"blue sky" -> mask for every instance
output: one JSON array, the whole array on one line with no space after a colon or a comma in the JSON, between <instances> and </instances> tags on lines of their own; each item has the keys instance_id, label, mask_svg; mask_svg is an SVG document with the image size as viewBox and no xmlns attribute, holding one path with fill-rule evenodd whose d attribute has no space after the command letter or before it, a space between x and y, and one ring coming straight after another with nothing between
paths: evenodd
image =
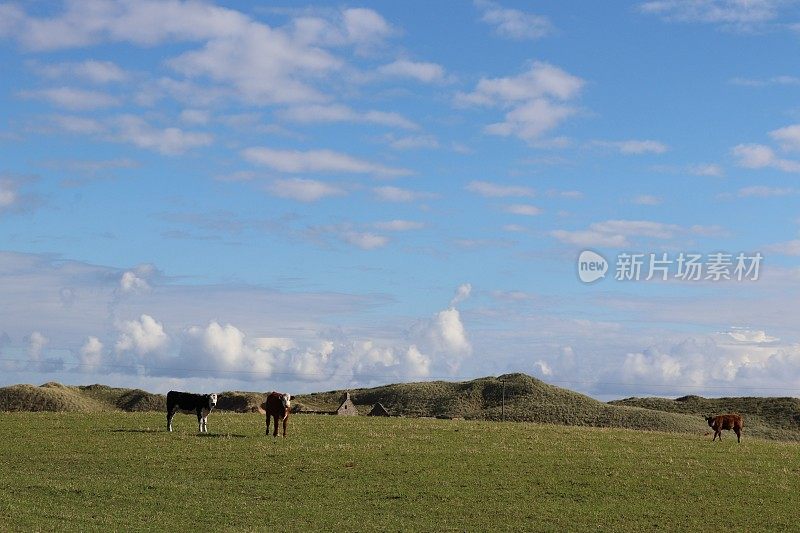
<instances>
[{"instance_id":1,"label":"blue sky","mask_svg":"<svg viewBox=\"0 0 800 533\"><path fill-rule=\"evenodd\" d=\"M518 370L604 399L634 394L797 395L800 390L800 347L796 326L800 246L798 202L800 165L800 3L789 1L662 0L639 2L396 2L288 4L237 2L0 2L0 378L1 384L55 380L71 383L101 382L164 391L170 388L308 391L422 379L463 379ZM763 257L756 279L677 279L677 258L693 252L707 262L714 253ZM672 263L666 280L616 280L617 261L622 253L666 255ZM579 280L577 257L591 249L607 260L608 274L591 284Z\"/></svg>"}]
</instances>

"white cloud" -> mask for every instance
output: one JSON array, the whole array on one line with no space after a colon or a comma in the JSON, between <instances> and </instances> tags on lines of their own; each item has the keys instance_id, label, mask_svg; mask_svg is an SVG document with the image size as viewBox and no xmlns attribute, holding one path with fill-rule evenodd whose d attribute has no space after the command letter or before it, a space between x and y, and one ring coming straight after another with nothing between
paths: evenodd
<instances>
[{"instance_id":1,"label":"white cloud","mask_svg":"<svg viewBox=\"0 0 800 533\"><path fill-rule=\"evenodd\" d=\"M450 307L453 307L466 300L471 295L472 287L471 283L466 283L459 285L453 298L450 303Z\"/></svg>"},{"instance_id":2,"label":"white cloud","mask_svg":"<svg viewBox=\"0 0 800 533\"><path fill-rule=\"evenodd\" d=\"M34 68L37 73L47 78L56 79L69 76L97 84L104 84L127 81L129 74L115 63L110 61L87 60L79 63L72 63L68 62L55 64L41 65L35 65Z\"/></svg>"},{"instance_id":3,"label":"white cloud","mask_svg":"<svg viewBox=\"0 0 800 533\"><path fill-rule=\"evenodd\" d=\"M362 45L373 45L378 44L383 40L393 35L396 31L382 16L372 9L362 8L351 8L343 10L344 24L349 42Z\"/></svg>"},{"instance_id":4,"label":"white cloud","mask_svg":"<svg viewBox=\"0 0 800 533\"><path fill-rule=\"evenodd\" d=\"M631 201L635 204L642 205L647 205L652 206L659 205L663 202L662 198L652 195L645 194L641 194L634 197Z\"/></svg>"},{"instance_id":5,"label":"white cloud","mask_svg":"<svg viewBox=\"0 0 800 533\"><path fill-rule=\"evenodd\" d=\"M530 143L538 141L543 134L556 127L567 118L577 113L577 109L573 107L554 103L549 99L539 98L519 106L506 113L504 121L488 125L484 128L485 132L493 135L506 136L514 135Z\"/></svg>"},{"instance_id":6,"label":"white cloud","mask_svg":"<svg viewBox=\"0 0 800 533\"><path fill-rule=\"evenodd\" d=\"M155 277L158 272L154 265L145 263L147 264L141 264L130 270L123 272L120 279L118 290L122 293L141 293L150 291L152 288L149 280Z\"/></svg>"},{"instance_id":7,"label":"white cloud","mask_svg":"<svg viewBox=\"0 0 800 533\"><path fill-rule=\"evenodd\" d=\"M649 153L660 154L665 153L670 148L666 145L658 141L648 140L627 140L623 141L592 141L592 145L616 150L623 154L633 155L637 155Z\"/></svg>"},{"instance_id":8,"label":"white cloud","mask_svg":"<svg viewBox=\"0 0 800 533\"><path fill-rule=\"evenodd\" d=\"M292 122L305 123L344 122L366 123L411 130L417 129L418 125L398 113L373 110L363 112L359 112L340 104L323 105L319 104L293 106L278 113L281 118Z\"/></svg>"},{"instance_id":9,"label":"white cloud","mask_svg":"<svg viewBox=\"0 0 800 533\"><path fill-rule=\"evenodd\" d=\"M291 173L312 172L332 172L363 173L384 176L402 176L412 173L406 169L389 167L359 159L346 154L329 150L312 150L308 151L290 150L280 150L263 147L253 147L242 151L243 157L250 162L268 167L278 171Z\"/></svg>"},{"instance_id":10,"label":"white cloud","mask_svg":"<svg viewBox=\"0 0 800 533\"><path fill-rule=\"evenodd\" d=\"M453 373L459 370L463 362L472 352L472 346L468 338L458 310L452 307L437 313L432 319L419 323L412 330L412 338L419 339L414 345L419 346L422 353L430 354L440 368L449 373Z\"/></svg>"},{"instance_id":11,"label":"white cloud","mask_svg":"<svg viewBox=\"0 0 800 533\"><path fill-rule=\"evenodd\" d=\"M705 236L714 235L719 235L722 230L717 226L709 227L697 225L687 228L676 225L644 220L608 220L590 224L587 230L559 230L551 231L550 235L562 242L579 246L616 247L626 247L631 245L630 238L641 237L646 237L663 240L669 240L681 235L692 234Z\"/></svg>"},{"instance_id":12,"label":"white cloud","mask_svg":"<svg viewBox=\"0 0 800 533\"><path fill-rule=\"evenodd\" d=\"M29 335L27 353L29 360L37 362L41 360L44 348L49 343L49 339L39 332L35 331Z\"/></svg>"},{"instance_id":13,"label":"white cloud","mask_svg":"<svg viewBox=\"0 0 800 533\"><path fill-rule=\"evenodd\" d=\"M443 67L437 64L428 62L416 62L404 59L399 59L389 64L383 65L378 68L378 73L387 76L393 76L411 78L424 83L443 83L448 81Z\"/></svg>"},{"instance_id":14,"label":"white cloud","mask_svg":"<svg viewBox=\"0 0 800 533\"><path fill-rule=\"evenodd\" d=\"M130 115L122 115L112 120L113 131L110 135L115 140L131 143L141 148L153 150L165 155L180 155L191 149L212 144L214 138L208 133L185 131L175 127L169 127L162 129L154 127L138 116Z\"/></svg>"},{"instance_id":15,"label":"white cloud","mask_svg":"<svg viewBox=\"0 0 800 533\"><path fill-rule=\"evenodd\" d=\"M100 121L95 119L72 115L57 115L50 117L51 124L60 132L73 133L87 135L93 135L100 134L106 131L107 127Z\"/></svg>"},{"instance_id":16,"label":"white cloud","mask_svg":"<svg viewBox=\"0 0 800 533\"><path fill-rule=\"evenodd\" d=\"M535 196L535 192L532 188L524 186L504 185L486 181L473 180L466 186L466 190L479 194L486 197L531 197Z\"/></svg>"},{"instance_id":17,"label":"white cloud","mask_svg":"<svg viewBox=\"0 0 800 533\"><path fill-rule=\"evenodd\" d=\"M719 165L715 164L697 164L689 166L688 172L693 175L704 176L708 176L719 177L724 176L724 172L723 168Z\"/></svg>"},{"instance_id":18,"label":"white cloud","mask_svg":"<svg viewBox=\"0 0 800 533\"><path fill-rule=\"evenodd\" d=\"M116 106L120 104L119 99L106 93L97 91L80 89L68 87L59 87L55 88L20 92L19 95L24 98L44 100L55 106L65 108L71 110L90 110L101 109Z\"/></svg>"},{"instance_id":19,"label":"white cloud","mask_svg":"<svg viewBox=\"0 0 800 533\"><path fill-rule=\"evenodd\" d=\"M750 197L757 197L761 198L787 196L799 192L795 189L786 187L782 188L762 186L749 186L738 189L737 196L741 198Z\"/></svg>"},{"instance_id":20,"label":"white cloud","mask_svg":"<svg viewBox=\"0 0 800 533\"><path fill-rule=\"evenodd\" d=\"M465 105L484 105L491 106L525 102L542 98L552 98L562 101L570 100L576 97L585 83L582 79L572 75L557 67L548 63L538 61L533 63L527 71L515 77L491 78L493 79L482 78L472 93L460 93L456 95L456 102Z\"/></svg>"},{"instance_id":21,"label":"white cloud","mask_svg":"<svg viewBox=\"0 0 800 533\"><path fill-rule=\"evenodd\" d=\"M40 195L34 192L29 191L28 187L37 180L35 177L27 176L20 176L0 173L0 215L11 213L16 213L28 211L34 209L39 206L42 202Z\"/></svg>"},{"instance_id":22,"label":"white cloud","mask_svg":"<svg viewBox=\"0 0 800 533\"><path fill-rule=\"evenodd\" d=\"M419 191L415 191L393 186L383 186L373 188L373 192L379 200L391 202L411 202L420 200L424 200L436 198L434 193Z\"/></svg>"},{"instance_id":23,"label":"white cloud","mask_svg":"<svg viewBox=\"0 0 800 533\"><path fill-rule=\"evenodd\" d=\"M567 103L577 97L584 84L583 80L547 63L537 61L525 72L517 76L491 79L483 78L479 81L474 91L470 93L458 93L455 98L456 105L474 105L510 108L505 114L503 121L485 126L485 132L494 135L507 136L514 135L531 144L541 143L544 134L560 125L565 119L578 113L578 108Z\"/></svg>"},{"instance_id":24,"label":"white cloud","mask_svg":"<svg viewBox=\"0 0 800 533\"><path fill-rule=\"evenodd\" d=\"M168 347L170 340L164 329L163 325L147 314L142 314L138 320L125 321L118 323L119 336L114 348L118 354L127 353L134 353L140 356L145 356L162 352Z\"/></svg>"},{"instance_id":25,"label":"white cloud","mask_svg":"<svg viewBox=\"0 0 800 533\"><path fill-rule=\"evenodd\" d=\"M754 169L767 168L774 168L782 171L795 173L800 171L800 162L781 158L768 146L757 144L741 144L734 147L732 150L733 155L738 159L737 164L742 167Z\"/></svg>"},{"instance_id":26,"label":"white cloud","mask_svg":"<svg viewBox=\"0 0 800 533\"><path fill-rule=\"evenodd\" d=\"M495 32L502 37L515 40L536 40L553 33L553 26L549 19L543 16L508 8L503 8L497 3L485 0L476 0L475 4L482 12L482 21L494 27Z\"/></svg>"},{"instance_id":27,"label":"white cloud","mask_svg":"<svg viewBox=\"0 0 800 533\"><path fill-rule=\"evenodd\" d=\"M208 111L197 109L186 109L181 112L180 117L182 122L192 125L205 125L209 123L210 119L210 114Z\"/></svg>"},{"instance_id":28,"label":"white cloud","mask_svg":"<svg viewBox=\"0 0 800 533\"><path fill-rule=\"evenodd\" d=\"M371 250L383 247L389 242L389 238L385 236L368 232L350 231L346 231L341 234L341 238L346 242L359 248L366 250Z\"/></svg>"},{"instance_id":29,"label":"white cloud","mask_svg":"<svg viewBox=\"0 0 800 533\"><path fill-rule=\"evenodd\" d=\"M146 280L140 277L135 273L131 271L125 271L120 280L120 287L121 291L126 293L149 290L150 286Z\"/></svg>"},{"instance_id":30,"label":"white cloud","mask_svg":"<svg viewBox=\"0 0 800 533\"><path fill-rule=\"evenodd\" d=\"M303 202L314 202L327 197L345 195L346 191L340 188L318 180L295 178L274 180L267 188L270 193L281 198L287 198Z\"/></svg>"},{"instance_id":31,"label":"white cloud","mask_svg":"<svg viewBox=\"0 0 800 533\"><path fill-rule=\"evenodd\" d=\"M104 344L96 337L90 336L81 348L79 354L79 358L78 360L82 370L94 370L102 364L103 360L103 354Z\"/></svg>"},{"instance_id":32,"label":"white cloud","mask_svg":"<svg viewBox=\"0 0 800 533\"><path fill-rule=\"evenodd\" d=\"M657 15L667 21L714 24L730 30L748 32L756 30L765 24L774 21L779 14L780 1L772 0L653 0L639 4L639 10L646 14Z\"/></svg>"},{"instance_id":33,"label":"white cloud","mask_svg":"<svg viewBox=\"0 0 800 533\"><path fill-rule=\"evenodd\" d=\"M562 230L555 230L550 232L551 235L563 243L584 247L592 246L618 248L628 246L629 242L624 235L616 234L610 234L599 231L591 230L578 230L574 231Z\"/></svg>"},{"instance_id":34,"label":"white cloud","mask_svg":"<svg viewBox=\"0 0 800 533\"><path fill-rule=\"evenodd\" d=\"M440 147L440 145L436 137L432 135L415 135L400 137L390 134L384 137L384 139L391 148L398 150L425 149L436 149Z\"/></svg>"},{"instance_id":35,"label":"white cloud","mask_svg":"<svg viewBox=\"0 0 800 533\"><path fill-rule=\"evenodd\" d=\"M504 207L504 211L513 214L527 216L538 216L543 212L541 208L535 206L524 204L513 204Z\"/></svg>"},{"instance_id":36,"label":"white cloud","mask_svg":"<svg viewBox=\"0 0 800 533\"><path fill-rule=\"evenodd\" d=\"M792 240L768 245L764 247L765 251L788 256L800 256L800 239Z\"/></svg>"},{"instance_id":37,"label":"white cloud","mask_svg":"<svg viewBox=\"0 0 800 533\"><path fill-rule=\"evenodd\" d=\"M416 377L426 377L430 375L431 367L431 359L420 352L416 345L412 344L407 350L403 359L402 367L405 375L411 378Z\"/></svg>"},{"instance_id":38,"label":"white cloud","mask_svg":"<svg viewBox=\"0 0 800 533\"><path fill-rule=\"evenodd\" d=\"M771 131L769 134L772 138L780 144L781 148L787 151L800 151L800 123Z\"/></svg>"},{"instance_id":39,"label":"white cloud","mask_svg":"<svg viewBox=\"0 0 800 533\"><path fill-rule=\"evenodd\" d=\"M19 199L18 186L16 181L6 178L0 179L0 212L7 210L15 205Z\"/></svg>"},{"instance_id":40,"label":"white cloud","mask_svg":"<svg viewBox=\"0 0 800 533\"><path fill-rule=\"evenodd\" d=\"M377 229L388 231L405 231L416 230L424 228L425 224L421 222L396 219L394 220L373 223Z\"/></svg>"}]
</instances>

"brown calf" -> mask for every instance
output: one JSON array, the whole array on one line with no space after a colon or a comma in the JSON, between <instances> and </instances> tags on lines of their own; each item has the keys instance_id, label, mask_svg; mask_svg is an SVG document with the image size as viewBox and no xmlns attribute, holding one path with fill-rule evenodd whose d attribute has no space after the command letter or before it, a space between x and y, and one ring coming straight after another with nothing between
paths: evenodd
<instances>
[{"instance_id":1,"label":"brown calf","mask_svg":"<svg viewBox=\"0 0 800 533\"><path fill-rule=\"evenodd\" d=\"M741 434L743 427L743 420L742 416L734 414L727 414L714 417L705 417L708 424L715 432L712 442L718 437L721 442L721 430L733 430L737 436L737 442L740 442Z\"/></svg>"},{"instance_id":2,"label":"brown calf","mask_svg":"<svg viewBox=\"0 0 800 533\"><path fill-rule=\"evenodd\" d=\"M266 413L266 435L269 435L270 418L274 418L274 431L273 436L277 436L278 430L279 420L283 421L283 437L286 437L286 432L287 422L291 406L290 402L292 398L289 394L275 392L271 392L267 397L265 401L262 405Z\"/></svg>"}]
</instances>

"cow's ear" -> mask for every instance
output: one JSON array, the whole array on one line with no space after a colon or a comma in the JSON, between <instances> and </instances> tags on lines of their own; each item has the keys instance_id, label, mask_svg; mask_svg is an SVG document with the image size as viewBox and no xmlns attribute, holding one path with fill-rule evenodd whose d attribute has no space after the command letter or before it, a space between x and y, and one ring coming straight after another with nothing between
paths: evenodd
<instances>
[{"instance_id":1,"label":"cow's ear","mask_svg":"<svg viewBox=\"0 0 800 533\"><path fill-rule=\"evenodd\" d=\"M291 397L290 395L290 400L294 400L295 398L296 397L292 395Z\"/></svg>"}]
</instances>

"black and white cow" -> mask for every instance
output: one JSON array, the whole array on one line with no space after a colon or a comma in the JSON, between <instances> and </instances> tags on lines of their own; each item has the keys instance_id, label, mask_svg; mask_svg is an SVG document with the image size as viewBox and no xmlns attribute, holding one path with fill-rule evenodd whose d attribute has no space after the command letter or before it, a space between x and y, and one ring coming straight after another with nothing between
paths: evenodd
<instances>
[{"instance_id":1,"label":"black and white cow","mask_svg":"<svg viewBox=\"0 0 800 533\"><path fill-rule=\"evenodd\" d=\"M172 432L172 420L176 412L180 411L187 414L195 413L198 420L198 432L207 432L207 417L217 404L217 394L203 394L205 395L174 391L169 391L167 395L167 421L168 431Z\"/></svg>"}]
</instances>

